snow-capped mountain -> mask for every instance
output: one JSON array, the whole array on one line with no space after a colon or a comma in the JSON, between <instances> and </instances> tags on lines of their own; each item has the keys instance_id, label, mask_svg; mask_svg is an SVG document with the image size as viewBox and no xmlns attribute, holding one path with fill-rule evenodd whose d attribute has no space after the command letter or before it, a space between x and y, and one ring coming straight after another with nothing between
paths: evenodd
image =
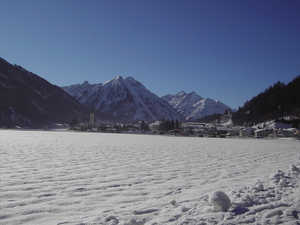
<instances>
[{"instance_id":1,"label":"snow-capped mountain","mask_svg":"<svg viewBox=\"0 0 300 225\"><path fill-rule=\"evenodd\" d=\"M216 114L223 114L226 110L230 109L230 107L219 101L215 101L209 98L203 98L194 92L188 93L188 94L183 91L175 95L169 95L171 94L161 97L166 101L172 106L187 120L195 120L201 118L205 116Z\"/></svg>"},{"instance_id":2,"label":"snow-capped mountain","mask_svg":"<svg viewBox=\"0 0 300 225\"><path fill-rule=\"evenodd\" d=\"M180 111L202 100L203 98L194 92L192 92L188 94L183 91L175 95L171 95L171 94L163 96L162 99L164 99L166 101L178 111Z\"/></svg>"},{"instance_id":3,"label":"snow-capped mountain","mask_svg":"<svg viewBox=\"0 0 300 225\"><path fill-rule=\"evenodd\" d=\"M92 93L97 91L102 85L101 83L99 84L90 84L88 83L90 82L86 81L82 84L76 84L68 86L62 87L63 91L64 90L72 96L76 98L76 99L80 101L81 100L84 102L86 98L88 98Z\"/></svg>"},{"instance_id":4,"label":"snow-capped mountain","mask_svg":"<svg viewBox=\"0 0 300 225\"><path fill-rule=\"evenodd\" d=\"M124 79L120 75L102 84L90 84L86 81L82 84L77 84L61 88L81 102L84 106L92 107L104 113L113 115L129 121L136 121L140 120L153 121L159 120L163 118L168 119L173 119L184 120L181 116L173 107L153 93L146 89L144 85L137 81L132 77L128 77Z\"/></svg>"}]
</instances>

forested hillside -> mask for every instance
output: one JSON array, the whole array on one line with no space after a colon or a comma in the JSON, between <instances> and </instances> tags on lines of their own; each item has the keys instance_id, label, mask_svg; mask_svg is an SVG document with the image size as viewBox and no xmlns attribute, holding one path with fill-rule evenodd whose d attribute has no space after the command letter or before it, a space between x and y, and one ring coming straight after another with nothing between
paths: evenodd
<instances>
[{"instance_id":1,"label":"forested hillside","mask_svg":"<svg viewBox=\"0 0 300 225\"><path fill-rule=\"evenodd\" d=\"M57 86L50 83L44 79L33 73L28 71L20 66L10 64L4 59L0 58L0 126L14 126L14 125L30 127L38 127L51 124L62 123L69 123L71 120L80 122L82 118L88 117L90 113L90 108L85 107L74 98ZM107 116L102 113L95 111L96 116L102 119L110 118L113 116Z\"/></svg>"},{"instance_id":2,"label":"forested hillside","mask_svg":"<svg viewBox=\"0 0 300 225\"><path fill-rule=\"evenodd\" d=\"M272 86L268 88L263 92L254 97L249 101L245 102L243 107L239 108L237 112L233 114L232 120L235 125L251 125L259 123L265 121L279 118L285 116L291 116L300 117L300 75L295 78L289 83L287 85L279 81Z\"/></svg>"}]
</instances>

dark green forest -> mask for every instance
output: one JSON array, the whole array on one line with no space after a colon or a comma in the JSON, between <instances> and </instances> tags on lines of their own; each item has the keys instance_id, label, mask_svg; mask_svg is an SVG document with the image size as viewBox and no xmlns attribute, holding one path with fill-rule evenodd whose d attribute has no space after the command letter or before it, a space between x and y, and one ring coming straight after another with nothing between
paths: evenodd
<instances>
[{"instance_id":1,"label":"dark green forest","mask_svg":"<svg viewBox=\"0 0 300 225\"><path fill-rule=\"evenodd\" d=\"M289 83L287 85L279 81L265 90L261 93L254 97L249 101L245 102L243 107L239 107L238 111L233 114L232 118L234 125L243 125L250 126L262 122L269 120L277 119L286 116L296 117L300 118L300 75L295 78ZM299 119L294 119L293 123L296 123L296 126L299 126Z\"/></svg>"}]
</instances>

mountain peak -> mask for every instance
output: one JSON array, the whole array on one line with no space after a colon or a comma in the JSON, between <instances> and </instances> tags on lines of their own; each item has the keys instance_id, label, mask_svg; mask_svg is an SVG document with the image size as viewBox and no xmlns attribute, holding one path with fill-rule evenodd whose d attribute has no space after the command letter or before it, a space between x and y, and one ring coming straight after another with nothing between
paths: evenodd
<instances>
[{"instance_id":1,"label":"mountain peak","mask_svg":"<svg viewBox=\"0 0 300 225\"><path fill-rule=\"evenodd\" d=\"M63 88L83 104L89 106L94 105L96 109L101 110L101 112L125 118L132 121L141 120L145 120L152 121L157 120L163 117L172 119L175 118L182 119L182 117L188 120L195 120L207 115L223 113L230 108L221 102L199 96L195 91L188 93L182 91L174 95L168 94L160 98L144 87L144 85L130 76L124 78L121 76L117 76L102 84L90 85L86 80L80 88L74 87L75 90L67 87Z\"/></svg>"},{"instance_id":2,"label":"mountain peak","mask_svg":"<svg viewBox=\"0 0 300 225\"><path fill-rule=\"evenodd\" d=\"M202 97L195 92L194 91L186 95L190 97L188 98L195 98L196 100L201 99L199 100L204 99Z\"/></svg>"},{"instance_id":3,"label":"mountain peak","mask_svg":"<svg viewBox=\"0 0 300 225\"><path fill-rule=\"evenodd\" d=\"M108 83L117 84L115 83L122 82L124 80L122 76L119 75L109 80L102 84L104 85Z\"/></svg>"},{"instance_id":4,"label":"mountain peak","mask_svg":"<svg viewBox=\"0 0 300 225\"><path fill-rule=\"evenodd\" d=\"M186 95L186 92L184 91L182 91L177 94L178 95Z\"/></svg>"},{"instance_id":5,"label":"mountain peak","mask_svg":"<svg viewBox=\"0 0 300 225\"><path fill-rule=\"evenodd\" d=\"M78 92L75 97L84 105L89 107L93 104L95 109L107 114L116 116L126 121L137 121L141 120L152 121L156 121L162 118L183 120L182 116L171 106L167 103L144 87L144 85L131 77L124 78L121 76L117 76L102 84L86 90L82 89L82 93ZM69 90L66 87L65 90Z\"/></svg>"},{"instance_id":6,"label":"mountain peak","mask_svg":"<svg viewBox=\"0 0 300 225\"><path fill-rule=\"evenodd\" d=\"M90 83L88 81L84 81L80 86L86 88L90 86Z\"/></svg>"},{"instance_id":7,"label":"mountain peak","mask_svg":"<svg viewBox=\"0 0 300 225\"><path fill-rule=\"evenodd\" d=\"M123 80L123 77L119 75L115 77L114 80Z\"/></svg>"},{"instance_id":8,"label":"mountain peak","mask_svg":"<svg viewBox=\"0 0 300 225\"><path fill-rule=\"evenodd\" d=\"M194 91L188 94L183 91L181 92L180 92L176 95L171 95L163 96L162 98L166 101L172 106L187 120L193 120L201 118L207 115L211 115L215 113L217 114L219 113L224 114L225 110L231 108L224 104L219 101L215 101L209 98L203 98L200 96L195 92Z\"/></svg>"}]
</instances>

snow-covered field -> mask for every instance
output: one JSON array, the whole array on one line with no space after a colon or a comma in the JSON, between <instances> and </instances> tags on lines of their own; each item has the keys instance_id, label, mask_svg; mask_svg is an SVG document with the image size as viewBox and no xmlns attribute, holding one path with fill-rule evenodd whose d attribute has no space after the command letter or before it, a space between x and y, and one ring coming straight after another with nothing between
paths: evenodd
<instances>
[{"instance_id":1,"label":"snow-covered field","mask_svg":"<svg viewBox=\"0 0 300 225\"><path fill-rule=\"evenodd\" d=\"M87 133L40 131L2 131L0 133L0 176L1 180L0 193L0 224L57 224L64 225L105 224L126 224L130 225L147 224L285 224L300 224L300 174L295 167L291 169L291 164L300 167L300 142L292 139L227 139L119 134ZM227 212L214 212L210 200L210 195L217 190L221 190L228 196L232 204Z\"/></svg>"}]
</instances>

